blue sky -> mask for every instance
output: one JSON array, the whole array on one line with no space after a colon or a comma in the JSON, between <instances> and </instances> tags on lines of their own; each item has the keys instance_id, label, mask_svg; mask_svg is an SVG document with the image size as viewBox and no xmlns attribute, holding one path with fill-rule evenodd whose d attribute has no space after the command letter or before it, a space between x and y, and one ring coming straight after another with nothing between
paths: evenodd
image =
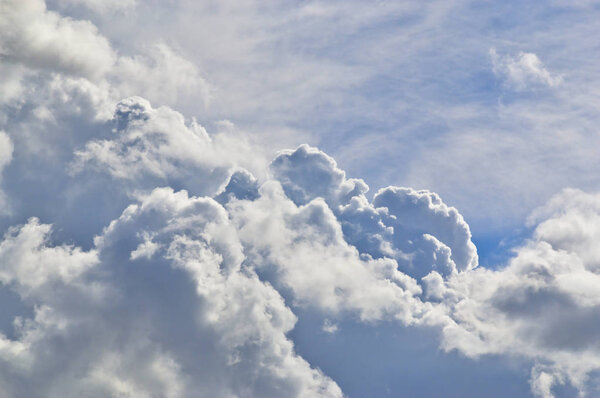
<instances>
[{"instance_id":1,"label":"blue sky","mask_svg":"<svg viewBox=\"0 0 600 398\"><path fill-rule=\"evenodd\" d=\"M440 397L548 397L596 396L600 390L600 287L600 173L598 24L600 3L594 0L504 1L434 1L77 0L0 0L0 349L0 388L6 396L175 397Z\"/></svg>"}]
</instances>

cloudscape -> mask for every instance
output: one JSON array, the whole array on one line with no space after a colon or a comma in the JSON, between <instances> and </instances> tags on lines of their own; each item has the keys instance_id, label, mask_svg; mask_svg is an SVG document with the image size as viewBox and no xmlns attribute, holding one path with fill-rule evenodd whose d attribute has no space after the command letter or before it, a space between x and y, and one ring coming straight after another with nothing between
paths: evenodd
<instances>
[{"instance_id":1,"label":"cloudscape","mask_svg":"<svg viewBox=\"0 0 600 398\"><path fill-rule=\"evenodd\" d=\"M129 398L376 397L600 397L600 205L600 2L594 0L492 1L158 0L0 0L0 398L125 397Z\"/></svg>"}]
</instances>

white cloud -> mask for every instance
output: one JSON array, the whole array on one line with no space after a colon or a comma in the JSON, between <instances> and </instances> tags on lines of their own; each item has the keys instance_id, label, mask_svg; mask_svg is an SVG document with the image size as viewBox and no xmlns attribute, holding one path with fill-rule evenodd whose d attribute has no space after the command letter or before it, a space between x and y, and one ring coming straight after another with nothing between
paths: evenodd
<instances>
[{"instance_id":1,"label":"white cloud","mask_svg":"<svg viewBox=\"0 0 600 398\"><path fill-rule=\"evenodd\" d=\"M138 195L139 203L129 206L96 240L92 252L66 246L51 247L46 245L49 228L34 221L6 236L2 244L3 280L36 308L33 319L20 321L18 340L5 340L6 391L37 392L36 388L47 388L42 352L56 352L55 339L68 338L96 342L94 350L60 355L64 371L52 373L54 394L70 391L93 391L97 396L140 391L178 397L200 388L208 394L226 393L259 396L285 390L300 396L341 396L338 386L294 353L293 345L286 335L294 326L295 316L279 294L283 294L293 308L308 307L326 316L321 328L328 333L344 333L333 323L350 317L366 322L397 320L405 324L423 324L441 328L445 350L456 349L471 357L494 354L523 357L535 364L531 376L532 391L541 396L552 394L552 386L567 382L584 392L591 372L599 368L595 319L600 310L600 278L597 273L598 197L567 190L531 216L538 225L531 241L517 250L516 257L504 268L497 270L477 268L477 255L468 226L455 208L445 205L435 193L395 187L382 188L370 202L365 195L369 187L361 180L348 178L330 157L315 148L304 146L280 153L271 164L272 179L259 183L250 173L239 168L228 180L207 173L202 179L224 188L211 190L218 200L191 197L185 192L164 188ZM131 98L118 104L115 118L117 139L105 141L108 149L105 153L88 144L84 166L90 161L116 179L137 180L147 174L160 178L179 174L179 167L218 164L212 140L204 130L194 130L181 115L167 107L153 108L142 98ZM174 333L205 336L213 350L190 343L189 339L173 341L168 337ZM196 361L194 352L209 355L213 366L208 370ZM86 363L84 377L74 382L74 363ZM135 336L113 334L142 328L149 333ZM33 378L40 382L22 391L20 383ZM172 304L189 310L173 314ZM207 156L199 162L193 154L202 152ZM27 363L25 370L7 364ZM107 323L120 325L109 333ZM133 366L140 360L148 366Z\"/></svg>"},{"instance_id":2,"label":"white cloud","mask_svg":"<svg viewBox=\"0 0 600 398\"><path fill-rule=\"evenodd\" d=\"M521 357L539 365L534 366L531 377L531 391L540 396L553 396L553 386L569 383L581 392L586 391L591 373L599 369L596 335L600 327L594 320L600 312L600 300L597 241L600 233L596 226L600 212L598 197L575 190L566 190L532 215L531 220L538 223L531 240L516 251L516 255L506 267L496 270L477 268L477 252L471 241L469 228L457 210L446 205L434 193L394 187L379 190L371 204L363 197L368 187L359 180L348 180L332 159L314 148L303 146L294 151L283 152L272 163L273 174L281 183L285 192L299 207L284 201L276 186L262 185L260 198L252 202L242 201L228 207L239 224L242 239L265 264L260 266L269 278L269 270L275 269L275 285L291 289L298 304L316 305L327 312L358 311L364 320L396 317L408 323L422 323L441 326L443 333L443 349L456 349L471 357L493 354ZM379 273L369 257L358 262L345 252L345 239L354 243L359 250L387 261L391 270L398 268L417 278L412 286L407 276ZM400 281L399 286L411 295L383 295L387 289L360 272L360 267L367 268L377 278ZM370 286L379 291L381 296L369 296ZM353 294L360 294L359 305L354 304ZM342 266L344 271L335 272L337 266ZM254 228L251 220L259 220Z\"/></svg>"},{"instance_id":3,"label":"white cloud","mask_svg":"<svg viewBox=\"0 0 600 398\"><path fill-rule=\"evenodd\" d=\"M199 105L206 107L209 103L211 95L209 85L200 75L197 67L191 62L164 43L159 43L150 47L144 54L131 57L124 56L120 57L113 73L117 78L120 90L123 95L139 95L154 101L170 104L180 101L185 101L191 98L200 98L204 103Z\"/></svg>"},{"instance_id":4,"label":"white cloud","mask_svg":"<svg viewBox=\"0 0 600 398\"><path fill-rule=\"evenodd\" d=\"M22 295L27 296L29 291L34 291L42 286L55 280L68 284L97 262L94 252L83 252L78 249L65 246L49 248L45 246L50 230L50 225L39 225L39 220L33 218L23 227L9 229L0 246L0 257L4 264L0 276L0 280L5 284L16 284L19 289L23 289Z\"/></svg>"},{"instance_id":5,"label":"white cloud","mask_svg":"<svg viewBox=\"0 0 600 398\"><path fill-rule=\"evenodd\" d=\"M105 36L91 22L65 17L47 9L43 1L2 3L0 27L0 170L11 171L6 200L19 205L18 214L0 220L8 230L0 244L0 288L12 290L31 313L16 313L12 329L0 336L0 387L7 396L300 396L343 396L335 381L297 354L290 336L298 314L308 308L320 317L316 332L343 337L342 322L366 322L376 330L381 323L434 326L442 331L444 349L455 349L473 358L484 355L517 356L531 363L531 390L539 396L551 397L557 385L570 384L584 394L597 379L600 300L599 197L566 189L530 217L536 230L504 268L478 268L478 254L463 216L432 191L398 187L382 188L369 200L367 183L348 176L331 157L309 145L281 152L268 166L264 153L230 122L216 122L214 135L173 108L183 102L193 113L221 117L232 115L255 128L307 118L309 126L322 130L328 124L306 115L336 113L335 117L353 126L358 113L388 130L387 119L397 108L376 111L366 105L383 74L415 65L387 62L400 42L407 56L420 53L424 41L442 48L435 29L448 10L423 15L416 5L302 5L299 9L275 2L261 9L254 2L180 7L163 30L176 30L184 21L204 47L179 46L178 40L154 40L150 29L107 24L107 18L129 18L134 2L60 1L62 9L85 13L84 5L103 15L93 17ZM506 192L522 192L540 201L533 182L546 168L532 169L531 141L550 153L568 140L585 152L580 163L567 161L569 173L594 179L585 160L595 157L593 139L580 132L552 130L536 141L528 140L555 121L563 126L570 120L541 109L526 120L537 126L529 136L501 138L512 124L477 139L467 134L418 145L405 141L410 151L420 152L427 165L393 154L400 166L419 170L411 175L421 185L437 179L467 196L483 191L526 207ZM501 56L491 52L495 73L515 92L552 86L556 95L574 90L533 53ZM517 169L528 189L491 160L497 148L520 155ZM404 35L370 31L371 26L409 19ZM443 121L468 120L479 107L443 109L461 114ZM349 105L345 95L364 86L370 94ZM493 167L504 177L500 194L488 177ZM36 219L10 229L33 215L72 229L52 228ZM338 47L340 39L360 38L360 46ZM201 76L198 65L206 60L212 85ZM138 198L118 216L123 198ZM147 5L138 15L143 19L157 10ZM110 222L92 245L89 237ZM440 103L415 102L429 111ZM373 59L387 66L367 71ZM435 179L420 178L428 166ZM330 139L347 145L346 135ZM372 144L367 130L361 143ZM514 107L504 117L520 115ZM204 10L199 20L191 11Z\"/></svg>"},{"instance_id":6,"label":"white cloud","mask_svg":"<svg viewBox=\"0 0 600 398\"><path fill-rule=\"evenodd\" d=\"M536 86L543 86L554 87L560 85L563 79L562 76L550 73L535 53L520 52L514 57L507 55L500 57L497 53L495 49L490 49L490 55L493 66L494 73L504 79L507 86L519 91L527 90Z\"/></svg>"},{"instance_id":7,"label":"white cloud","mask_svg":"<svg viewBox=\"0 0 600 398\"><path fill-rule=\"evenodd\" d=\"M464 271L476 267L478 262L476 249L472 242L469 227L456 209L445 204L437 194L426 191L417 191L409 188L389 187L382 189L376 193L371 204L365 196L369 188L362 179L348 179L332 158L317 149L304 145L293 151L284 151L271 162L271 169L275 178L280 181L285 192L296 204L302 204L319 197L323 198L341 223L346 239L360 251L377 258L389 256L400 262L400 269L412 276L422 277L432 268L438 268L445 275L458 271Z\"/></svg>"},{"instance_id":8,"label":"white cloud","mask_svg":"<svg viewBox=\"0 0 600 398\"><path fill-rule=\"evenodd\" d=\"M554 398L554 394L552 392L552 388L557 384L563 384L564 380L561 374L551 370L545 369L541 366L536 366L532 369L531 376L531 389L534 395L543 398Z\"/></svg>"},{"instance_id":9,"label":"white cloud","mask_svg":"<svg viewBox=\"0 0 600 398\"><path fill-rule=\"evenodd\" d=\"M438 295L445 297L440 307L445 308L447 319L435 318L443 323L444 345L445 349L457 349L470 356L476 357L483 354L506 354L525 357L546 365L532 371L532 388L539 396L550 397L552 384L563 384L565 378L583 393L591 373L600 368L599 335L600 325L597 321L600 310L600 277L596 244L600 235L596 225L599 217L598 196L568 189L550 201L549 205L538 212L547 216L536 228L532 240L516 250L514 257L507 266L498 270L480 269L452 276L444 287L438 286Z\"/></svg>"},{"instance_id":10,"label":"white cloud","mask_svg":"<svg viewBox=\"0 0 600 398\"><path fill-rule=\"evenodd\" d=\"M222 132L210 137L204 128L194 120L187 122L181 114L165 106L154 109L146 99L139 97L130 97L119 102L114 113L115 139L95 140L89 141L84 148L75 152L75 159L71 166L72 172L79 172L88 167L92 167L118 178L130 181L139 188L150 189L156 184L175 181L196 192L215 193L234 168L242 166L261 173L261 151L249 144L241 133L235 130Z\"/></svg>"},{"instance_id":11,"label":"white cloud","mask_svg":"<svg viewBox=\"0 0 600 398\"><path fill-rule=\"evenodd\" d=\"M293 350L285 335L293 326L296 319L277 291L289 298L294 307L312 307L327 317L322 330L340 333L333 321L355 316L365 323L396 319L405 324L423 324L442 328L444 350L456 349L471 357L492 354L517 356L542 365L532 368L531 389L540 396L552 396L552 386L567 382L584 392L591 372L599 368L595 337L600 327L593 322L600 310L600 295L596 253L598 197L571 190L563 192L531 217L539 222L531 241L517 250L516 255L505 268L497 270L477 268L477 254L471 241L469 229L459 213L431 192L391 187L379 191L371 204L364 195L368 188L361 180L348 180L332 159L314 148L303 146L294 151L282 152L270 165L276 179L259 184L248 172L238 170L218 197L225 207L208 198L190 198L186 193L164 188L139 197L140 203L127 208L95 241L100 264L94 267L127 279L168 265L167 283L180 269L194 284L193 292L204 301L201 327L216 331L223 369L244 365L247 341L275 340ZM282 379L274 376L269 363L281 363L271 346L261 344L254 358L264 364L269 390L298 379L298 394L308 391L337 395L339 390L292 353L292 366ZM103 360L125 369L117 375L104 368L94 368L89 377L101 391L125 392L137 389L146 374L128 374L126 370L133 359L109 356ZM117 121L134 128L153 126L146 131L160 131L151 119L162 112L174 117L171 109L156 110L137 98L120 104ZM161 391L185 391L191 384L177 351L161 352L153 348L154 362L167 366L171 375L165 385L152 387ZM56 316L55 304L35 316L63 329L73 320ZM119 291L126 286L103 277L101 291ZM158 164L173 157L171 148L150 153ZM150 301L154 294L145 283L136 287L140 295ZM266 305L268 317L258 316L246 305ZM137 147L139 141L123 141L117 155ZM99 162L98 167L134 167L133 163ZM59 271L63 285L80 275ZM236 392L236 382L224 378L219 385ZM25 266L42 260L31 260L15 266L33 275ZM28 288L35 289L49 279L41 279ZM177 116L171 126L185 126ZM62 250L69 259L79 252ZM136 270L123 273L122 263ZM111 172L116 179L129 176ZM203 369L195 378L208 376ZM154 172L150 166L139 172Z\"/></svg>"},{"instance_id":12,"label":"white cloud","mask_svg":"<svg viewBox=\"0 0 600 398\"><path fill-rule=\"evenodd\" d=\"M399 319L407 323L415 322L413 317L420 314L419 301L413 297L421 292L415 280L397 270L395 260L387 258L375 259L361 257L356 249L345 242L341 228L334 215L325 202L319 198L299 207L286 197L278 184L269 181L260 188L261 197L254 201L235 201L227 206L238 226L241 239L252 255L252 261L258 269L267 273L273 269L275 274L272 280L275 285L291 289L295 302L299 305L314 306L330 314L357 313L365 320Z\"/></svg>"},{"instance_id":13,"label":"white cloud","mask_svg":"<svg viewBox=\"0 0 600 398\"><path fill-rule=\"evenodd\" d=\"M147 233L142 234L144 241L139 244L135 250L131 252L130 259L134 260L142 258L150 259L160 248L160 245L152 241L152 237Z\"/></svg>"},{"instance_id":14,"label":"white cloud","mask_svg":"<svg viewBox=\"0 0 600 398\"><path fill-rule=\"evenodd\" d=\"M116 50L107 37L102 34L92 22L68 17L48 9L44 0L19 1L10 0L0 5L0 54L3 58L0 62L0 85L3 89L0 95L0 104L12 108L27 102L40 102L56 99L43 97L50 87L54 91L72 91L75 86L81 86L77 100L88 102L96 102L97 108L102 107L97 103L98 97L104 97L109 107L122 98L134 95L142 95L161 104L181 103L192 99L201 101L206 107L210 98L209 84L200 76L198 68L183 55L163 42L141 48L140 53L124 54ZM122 2L63 0L61 4L85 4L101 12L132 7L135 2ZM106 116L105 112L97 111L102 116ZM91 97L85 99L83 93Z\"/></svg>"},{"instance_id":15,"label":"white cloud","mask_svg":"<svg viewBox=\"0 0 600 398\"><path fill-rule=\"evenodd\" d=\"M418 191L408 188L389 187L381 190L374 196L373 203L374 207L384 207L388 209L389 218L386 223L395 228L396 240L413 240L406 235L417 235L422 234L423 241L435 245L435 258L447 252L448 262L452 261L455 265L448 264L449 270L441 272L445 274L453 272L455 268L459 271L468 271L478 266L478 258L475 245L471 241L471 233L469 227L457 209L446 205L437 194L427 191Z\"/></svg>"},{"instance_id":16,"label":"white cloud","mask_svg":"<svg viewBox=\"0 0 600 398\"><path fill-rule=\"evenodd\" d=\"M174 193L171 189L158 189L129 207L95 240L96 248L88 252L65 246L52 247L46 244L50 227L34 220L5 237L0 246L3 282L14 288L35 310L34 318L21 321L16 340L2 339L4 346L0 353L0 383L9 395L58 396L86 394L90 396L141 396L190 397L200 395L220 397L285 395L303 397L342 397L337 385L294 353L293 344L286 336L296 319L275 289L259 280L252 270L243 265L242 247L224 209L210 198L191 198L184 192ZM148 231L160 245L153 259L129 261L131 254L144 237L138 231Z\"/></svg>"},{"instance_id":17,"label":"white cloud","mask_svg":"<svg viewBox=\"0 0 600 398\"><path fill-rule=\"evenodd\" d=\"M0 62L0 104L5 104L20 99L23 94L24 89L23 86L22 81L26 74L24 68L18 65Z\"/></svg>"},{"instance_id":18,"label":"white cloud","mask_svg":"<svg viewBox=\"0 0 600 398\"><path fill-rule=\"evenodd\" d=\"M0 10L4 16L0 20L0 53L9 60L21 62L30 67L43 68L94 78L100 76L111 68L115 60L115 54L106 38L100 35L96 27L88 21L79 21L64 17L54 12L47 10L44 0L33 0L27 1L9 0L2 3Z\"/></svg>"},{"instance_id":19,"label":"white cloud","mask_svg":"<svg viewBox=\"0 0 600 398\"><path fill-rule=\"evenodd\" d=\"M338 326L334 323L327 319L325 319L325 321L323 323L322 329L324 332L332 334L337 332L338 330Z\"/></svg>"},{"instance_id":20,"label":"white cloud","mask_svg":"<svg viewBox=\"0 0 600 398\"><path fill-rule=\"evenodd\" d=\"M108 172L116 177L135 180L143 173L163 177L178 172L178 167L173 163L194 163L198 158L197 153L206 152L211 143L207 133L197 122L187 126L181 114L166 108L153 109L148 101L140 97L132 97L117 103L115 114L115 132L117 136L115 140L92 141L86 144L85 150L76 153L78 163L74 167L80 170L86 162L95 162L106 168ZM214 162L213 158L208 161L201 159L209 164Z\"/></svg>"}]
</instances>

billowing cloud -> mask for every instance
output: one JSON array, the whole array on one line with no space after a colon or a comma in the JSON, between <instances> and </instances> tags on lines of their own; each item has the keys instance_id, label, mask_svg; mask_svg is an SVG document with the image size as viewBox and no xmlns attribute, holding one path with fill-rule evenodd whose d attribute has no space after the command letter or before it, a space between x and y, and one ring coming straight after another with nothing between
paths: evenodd
<instances>
[{"instance_id":1,"label":"billowing cloud","mask_svg":"<svg viewBox=\"0 0 600 398\"><path fill-rule=\"evenodd\" d=\"M567 382L585 392L587 378L598 366L593 320L600 297L595 287L597 254L593 247L598 210L595 197L575 191L567 191L534 214L533 218L545 216L528 243L516 251L516 255L506 267L496 270L477 268L477 254L468 226L457 210L444 204L435 193L391 186L381 190L370 201L365 197L368 187L362 180L348 179L332 158L318 150L304 145L293 151L283 151L270 165L273 179L259 185L251 174L243 170L235 172L218 198L224 205L232 224L229 235L238 234L242 260L262 279L270 283L296 306L316 309L326 316L324 325L330 325L330 319L340 319L355 314L363 321L399 320L404 324L416 324L440 327L443 335L442 346L445 350L458 350L473 358L488 354L518 356L536 364L532 371L531 390L542 397L554 384ZM131 258L151 258L164 246L150 231L140 230L137 235L144 238L130 254ZM171 157L170 149L152 155L163 162ZM136 143L123 142L119 154L136 147ZM147 120L142 107L135 110L135 120ZM99 165L109 169L120 161L108 161ZM113 172L116 178L126 177Z\"/></svg>"},{"instance_id":2,"label":"billowing cloud","mask_svg":"<svg viewBox=\"0 0 600 398\"><path fill-rule=\"evenodd\" d=\"M2 15L0 19L0 53L5 57L16 62L22 62L28 66L66 72L89 77L96 77L107 71L115 61L115 55L108 41L100 34L95 26L87 21L79 21L64 17L47 9L44 0L19 1L15 0L9 0L2 3L0 10Z\"/></svg>"},{"instance_id":3,"label":"billowing cloud","mask_svg":"<svg viewBox=\"0 0 600 398\"><path fill-rule=\"evenodd\" d=\"M442 301L438 309L443 309L446 319L443 323L443 346L447 349L457 349L469 356L475 357L485 354L505 354L527 357L538 363L532 372L532 390L541 396L550 397L552 384L564 384L567 380L584 393L591 374L599 369L600 348L598 315L600 311L600 279L596 244L598 237L599 197L568 189L557 196L537 213L546 215L538 224L531 239L523 246L515 250L515 256L506 267L498 270L479 269L453 276L444 284L440 282L438 293Z\"/></svg>"},{"instance_id":4,"label":"billowing cloud","mask_svg":"<svg viewBox=\"0 0 600 398\"><path fill-rule=\"evenodd\" d=\"M90 95L89 102L104 97L112 105L122 98L134 95L141 95L164 104L171 104L182 98L200 100L205 107L210 97L209 85L200 75L198 68L182 54L163 42L142 48L140 52L129 55L121 54L91 21L70 18L48 8L45 0L17 1L9 0L0 4L0 70L1 104L13 107L26 102L40 102L39 94L49 91L66 91L80 85L79 91ZM65 0L57 3L85 5L102 12L135 6L135 1L127 2Z\"/></svg>"},{"instance_id":5,"label":"billowing cloud","mask_svg":"<svg viewBox=\"0 0 600 398\"><path fill-rule=\"evenodd\" d=\"M286 194L297 204L304 204L315 198L323 198L341 223L346 239L360 251L377 258L387 256L399 260L402 271L421 277L429 272L420 267L438 267L443 274L472 269L477 266L478 259L475 247L471 241L471 234L468 226L457 210L444 204L438 195L431 192L414 190L409 188L389 187L378 191L370 204L365 195L369 188L363 180L345 177L344 171L340 170L333 159L321 151L301 145L296 151L284 151L270 164L274 177L280 181Z\"/></svg>"},{"instance_id":6,"label":"billowing cloud","mask_svg":"<svg viewBox=\"0 0 600 398\"><path fill-rule=\"evenodd\" d=\"M342 230L333 213L321 197L299 207L285 196L278 183L270 182L264 184L260 190L261 197L254 201L235 201L228 205L234 221L238 224L242 241L248 248L251 260L262 274L277 286L290 289L297 304L315 306L330 314L339 314L343 312L356 313L364 320L399 319L407 323L413 323L413 317L420 314L419 301L413 297L422 291L413 279L397 270L397 263L390 258L374 259L360 256L356 248L345 242Z\"/></svg>"},{"instance_id":7,"label":"billowing cloud","mask_svg":"<svg viewBox=\"0 0 600 398\"><path fill-rule=\"evenodd\" d=\"M260 129L249 117L283 120L282 110L294 109L296 98L328 88L339 92L324 102L302 103L297 115L306 115L310 107L339 102L340 90L369 80L360 56L346 67L329 59L325 64L314 50L286 59L286 46L294 47L304 23L339 27L339 11L343 8L347 21L340 24L358 37L373 20L385 25L392 18L421 19L416 6L377 5L359 9L370 15L364 20L345 6L303 5L294 19L273 4L265 9L275 23L264 25L264 34L287 23L290 27L279 40L267 40L241 23L232 37L249 36L236 47L249 63L263 68L273 46L280 50L286 66L267 79L253 75L248 78L262 90L240 85L240 80L217 87L200 73L199 61L189 48L171 40L155 40L149 31L142 46L121 32L107 32L107 20L134 12L137 1L54 0L8 1L0 6L0 168L4 196L0 196L0 298L4 309L0 321L0 389L6 397L296 397L341 397L348 392L338 369L321 370L315 357L301 349L295 327L305 321L302 341L318 336L344 341L348 328L359 325L378 334L379 328L418 328L434 332L443 351L454 351L475 361L491 356L507 363L516 358L527 366L524 376L534 397L554 397L561 388L575 389L583 396L597 394L600 370L600 256L600 196L568 188L534 211L526 222L532 233L517 245L507 263L483 267L469 227L462 214L433 191L385 185L371 195L366 180L351 177L325 152L306 144L272 154L222 115L227 101L245 125ZM523 92L566 84L560 75L549 71L534 53L501 56L491 52L494 72L512 90ZM218 99L219 109L200 124L194 116L204 115L221 88L243 87ZM450 156L428 161L453 185ZM230 3L199 8L228 17L238 11ZM305 33L320 40L315 45L329 54L329 39L316 30ZM53 7L78 15L94 9L93 22L59 14ZM205 56L221 84L226 73L214 68L228 63ZM410 37L420 37L424 32L410 21ZM292 86L291 91L268 92L283 82ZM363 46L373 59L384 47ZM440 12L422 26L433 26L444 17ZM238 93L259 92L254 103ZM139 13L146 17L155 11L150 4ZM234 51L218 41L219 54ZM220 31L210 24L201 29ZM242 6L253 11L253 1Z\"/></svg>"},{"instance_id":8,"label":"billowing cloud","mask_svg":"<svg viewBox=\"0 0 600 398\"><path fill-rule=\"evenodd\" d=\"M95 249L87 252L67 246L48 246L50 227L34 220L9 232L0 245L3 267L0 276L3 283L15 289L27 304L34 307L34 318L15 322L17 340L2 339L0 361L2 390L12 396L153 396L178 397L207 396L271 396L275 395L341 397L341 392L335 383L294 353L293 343L284 335L294 326L295 318L275 289L261 281L251 269L243 265L242 247L224 209L210 198L196 198L167 188L155 190L136 204L130 206L95 239ZM149 238L157 249L144 258L131 257Z\"/></svg>"},{"instance_id":9,"label":"billowing cloud","mask_svg":"<svg viewBox=\"0 0 600 398\"><path fill-rule=\"evenodd\" d=\"M284 391L291 396L342 396L337 384L296 354L287 334L296 323L292 308L308 307L323 314L325 331L340 333L333 320L356 316L364 322L400 320L399 325L427 325L441 328L443 349L456 350L474 358L489 354L515 356L532 361L531 390L539 396L552 396L553 385L568 383L585 392L592 373L600 367L595 319L600 307L600 296L596 254L598 198L579 191L566 191L532 216L539 223L530 241L520 248L506 267L494 270L477 267L477 255L464 219L432 193L395 187L380 190L370 202L364 195L368 188L361 180L348 179L329 156L309 146L281 153L271 164L273 178L259 184L248 171L236 170L217 197L189 197L186 192L161 187L141 196L95 238L93 250L48 245L50 228L34 219L9 231L0 247L3 260L2 281L34 309L33 318L15 320L16 341L4 338L5 389L33 394L90 391L97 395L133 395L138 391L182 398L197 390L215 396L237 395L264 396ZM117 106L117 125L145 126L154 111L144 100L133 98ZM151 162L135 169L126 156L94 163L96 169L108 171L116 179L130 178L137 173L155 173ZM121 142L117 155L153 146L134 140ZM157 162L168 162L173 152L169 148L149 154ZM57 341L76 339L73 350L59 355ZM62 365L52 372L47 369L48 353ZM130 171L118 174L114 165ZM79 348L94 341L93 348ZM140 368L136 363L141 360L148 365Z\"/></svg>"},{"instance_id":10,"label":"billowing cloud","mask_svg":"<svg viewBox=\"0 0 600 398\"><path fill-rule=\"evenodd\" d=\"M139 188L150 189L161 183L178 184L195 192L214 193L221 187L233 167L243 166L260 171L260 151L254 152L254 148L245 142L241 136L226 132L210 137L204 128L194 120L187 122L181 114L166 106L155 109L146 99L139 97L130 97L119 102L114 113L114 138L89 141L84 148L75 151L75 159L71 165L71 170L76 173L88 166L94 167L119 179L128 180L134 187L137 183Z\"/></svg>"}]
</instances>

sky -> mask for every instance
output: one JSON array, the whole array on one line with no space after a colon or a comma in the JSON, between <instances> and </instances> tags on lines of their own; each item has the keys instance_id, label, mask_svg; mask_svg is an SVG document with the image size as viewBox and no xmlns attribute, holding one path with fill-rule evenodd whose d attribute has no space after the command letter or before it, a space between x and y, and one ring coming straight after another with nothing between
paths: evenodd
<instances>
[{"instance_id":1,"label":"sky","mask_svg":"<svg viewBox=\"0 0 600 398\"><path fill-rule=\"evenodd\" d=\"M135 0L0 0L0 397L250 398L255 397L595 397L600 393L600 115L600 2L594 0L500 1L434 0L429 1Z\"/></svg>"}]
</instances>

